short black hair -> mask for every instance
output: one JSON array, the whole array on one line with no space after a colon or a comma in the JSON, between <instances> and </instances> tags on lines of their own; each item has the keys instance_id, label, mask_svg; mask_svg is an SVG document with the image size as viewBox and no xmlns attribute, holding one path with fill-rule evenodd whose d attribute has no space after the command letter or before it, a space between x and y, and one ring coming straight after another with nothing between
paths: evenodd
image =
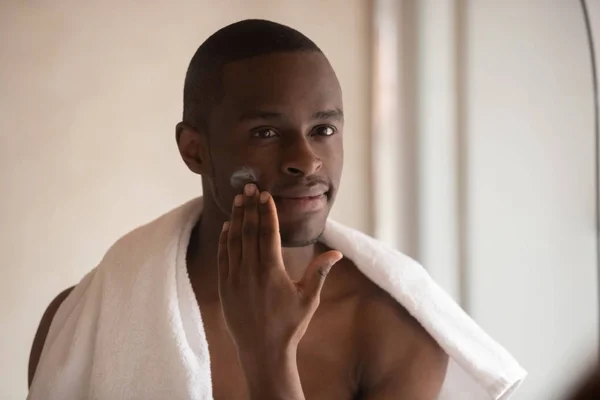
<instances>
[{"instance_id":1,"label":"short black hair","mask_svg":"<svg viewBox=\"0 0 600 400\"><path fill-rule=\"evenodd\" d=\"M229 63L257 56L283 52L308 51L322 52L315 43L303 34L290 27L270 21L258 19L248 19L231 24L219 30L209 37L197 50L191 60L185 77L183 105L183 122L196 129L207 129L207 122L211 109L222 98L222 75L224 66Z\"/></svg>"}]
</instances>

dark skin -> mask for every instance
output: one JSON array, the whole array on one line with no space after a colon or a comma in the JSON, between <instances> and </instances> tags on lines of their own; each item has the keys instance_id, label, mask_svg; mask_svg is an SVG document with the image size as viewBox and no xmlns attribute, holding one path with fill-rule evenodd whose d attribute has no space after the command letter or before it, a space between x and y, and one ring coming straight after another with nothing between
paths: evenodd
<instances>
[{"instance_id":1,"label":"dark skin","mask_svg":"<svg viewBox=\"0 0 600 400\"><path fill-rule=\"evenodd\" d=\"M318 242L339 186L343 161L343 107L340 86L326 58L319 52L292 52L257 57L229 64L223 74L223 97L212 111L206 132L181 123L178 127L178 144L182 157L190 169L203 177L204 212L191 237L188 252L188 270L205 326L211 359L214 399L398 399L430 400L437 397L446 372L447 356L417 322L399 304L360 273L351 260ZM240 189L230 186L230 175L245 165L260 171L252 196L240 195ZM52 316L58 307L55 301L44 317L32 350L29 372L34 371ZM316 192L324 194L309 204L289 198ZM233 204L237 194L242 201L240 207ZM266 196L266 203L260 203L260 195Z\"/></svg>"}]
</instances>

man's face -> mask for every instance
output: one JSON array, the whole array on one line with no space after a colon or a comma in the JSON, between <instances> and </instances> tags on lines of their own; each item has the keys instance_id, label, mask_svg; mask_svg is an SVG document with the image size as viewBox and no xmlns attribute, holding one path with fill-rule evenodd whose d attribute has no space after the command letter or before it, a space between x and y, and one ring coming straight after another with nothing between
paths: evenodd
<instances>
[{"instance_id":1,"label":"man's face","mask_svg":"<svg viewBox=\"0 0 600 400\"><path fill-rule=\"evenodd\" d=\"M225 67L223 75L223 99L212 111L209 126L210 147L213 171L211 184L216 202L228 210L234 197L241 189L232 187L230 180L233 173L245 167L257 172L256 183L260 190L271 192L277 205L282 243L286 247L304 246L315 242L322 233L340 181L343 162L343 108L341 90L334 72L323 54L316 52L291 52L256 57L229 64Z\"/></svg>"}]
</instances>

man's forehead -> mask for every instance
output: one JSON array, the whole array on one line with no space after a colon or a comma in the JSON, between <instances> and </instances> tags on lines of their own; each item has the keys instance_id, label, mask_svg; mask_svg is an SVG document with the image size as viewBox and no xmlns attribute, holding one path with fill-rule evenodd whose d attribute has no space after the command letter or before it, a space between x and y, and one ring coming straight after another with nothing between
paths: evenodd
<instances>
[{"instance_id":1,"label":"man's forehead","mask_svg":"<svg viewBox=\"0 0 600 400\"><path fill-rule=\"evenodd\" d=\"M332 117L341 121L343 116L343 105L341 91L337 78L326 58L319 52L295 52L262 56L236 62L226 66L223 76L223 91L221 101L214 111L230 123L241 120L258 119L292 118L305 120L312 119L314 115Z\"/></svg>"},{"instance_id":2,"label":"man's forehead","mask_svg":"<svg viewBox=\"0 0 600 400\"><path fill-rule=\"evenodd\" d=\"M258 98L267 101L273 97L290 95L297 96L307 94L317 95L317 92L330 97L341 97L341 92L337 78L327 59L319 52L295 52L291 53L281 53L251 58L226 65L223 72L223 82L224 96L238 98L243 101L248 101L247 96L251 99Z\"/></svg>"}]
</instances>

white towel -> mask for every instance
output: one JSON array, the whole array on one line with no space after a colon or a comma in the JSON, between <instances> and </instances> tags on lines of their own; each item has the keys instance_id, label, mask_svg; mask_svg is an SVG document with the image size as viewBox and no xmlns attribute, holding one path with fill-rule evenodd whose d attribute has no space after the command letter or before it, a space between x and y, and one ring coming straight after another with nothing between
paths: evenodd
<instances>
[{"instance_id":1,"label":"white towel","mask_svg":"<svg viewBox=\"0 0 600 400\"><path fill-rule=\"evenodd\" d=\"M202 210L202 198L191 201L152 222L129 233L114 244L97 267L85 276L59 308L51 325L28 398L32 400L111 399L158 399L189 400L212 399L212 391L209 352L198 305L187 274L186 253L191 231ZM477 399L508 399L527 374L508 352L495 342L472 321L415 261L363 234L329 220L322 240L325 244L340 251L354 262L364 275L388 292L416 318L452 359L443 389L443 398L456 400Z\"/></svg>"}]
</instances>

